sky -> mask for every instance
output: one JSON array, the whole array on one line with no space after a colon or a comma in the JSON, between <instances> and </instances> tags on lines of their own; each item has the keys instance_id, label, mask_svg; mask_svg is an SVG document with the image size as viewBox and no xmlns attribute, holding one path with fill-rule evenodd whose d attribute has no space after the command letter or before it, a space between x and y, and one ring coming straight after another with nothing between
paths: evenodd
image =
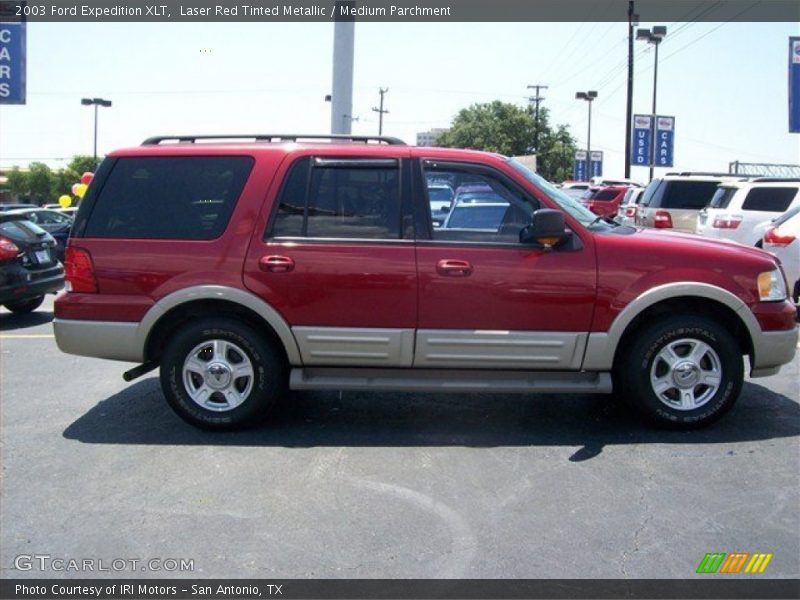
<instances>
[{"instance_id":1,"label":"sky","mask_svg":"<svg viewBox=\"0 0 800 600\"><path fill-rule=\"evenodd\" d=\"M92 154L93 108L80 106L80 97L101 97L113 100L113 107L99 109L99 154L137 144L150 135L203 133L329 133L331 105L323 100L331 89L333 33L332 23L132 23L29 23L28 28L28 101L23 106L0 106L0 166L26 165L35 159L60 168L75 154ZM384 133L415 143L416 132L449 125L455 113L471 104L499 100L525 106L530 83L550 86L542 94L553 124L566 124L584 147L587 134L587 103L575 99L575 91L598 90L592 116L592 149L604 150L604 175L622 177L624 167L627 23L588 22L584 23L357 23L355 38L353 133L377 134L378 88L387 87ZM641 26L666 25L669 33L659 49L658 114L676 116L675 169L727 171L729 161L800 164L800 134L788 134L787 82L788 36L800 35L798 23L649 23L643 14ZM652 100L653 48L643 42L635 42L634 113L649 113ZM647 181L647 168L633 167L632 178Z\"/></svg>"}]
</instances>

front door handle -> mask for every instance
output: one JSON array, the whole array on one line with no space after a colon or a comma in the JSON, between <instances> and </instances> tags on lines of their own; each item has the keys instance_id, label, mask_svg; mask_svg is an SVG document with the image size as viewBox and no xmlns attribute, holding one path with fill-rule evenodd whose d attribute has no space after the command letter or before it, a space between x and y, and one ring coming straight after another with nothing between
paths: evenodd
<instances>
[{"instance_id":1,"label":"front door handle","mask_svg":"<svg viewBox=\"0 0 800 600\"><path fill-rule=\"evenodd\" d=\"M473 267L471 263L467 261L461 260L446 259L438 261L436 269L438 274L445 276L467 277L473 272Z\"/></svg>"},{"instance_id":2,"label":"front door handle","mask_svg":"<svg viewBox=\"0 0 800 600\"><path fill-rule=\"evenodd\" d=\"M264 256L259 260L259 268L261 271L277 273L284 273L292 271L295 266L294 260L289 257L278 255L270 255Z\"/></svg>"}]
</instances>

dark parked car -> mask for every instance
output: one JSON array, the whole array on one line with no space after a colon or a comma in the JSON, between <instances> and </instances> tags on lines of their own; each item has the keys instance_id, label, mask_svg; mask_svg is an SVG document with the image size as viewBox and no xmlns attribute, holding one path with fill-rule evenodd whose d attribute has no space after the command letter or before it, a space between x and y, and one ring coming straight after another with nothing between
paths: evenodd
<instances>
[{"instance_id":1,"label":"dark parked car","mask_svg":"<svg viewBox=\"0 0 800 600\"><path fill-rule=\"evenodd\" d=\"M3 212L18 209L38 208L35 204L19 203L0 203L0 212Z\"/></svg>"},{"instance_id":2,"label":"dark parked car","mask_svg":"<svg viewBox=\"0 0 800 600\"><path fill-rule=\"evenodd\" d=\"M18 214L48 232L55 240L57 245L56 250L57 256L59 261L63 262L66 244L73 222L73 218L57 210L41 208L32 208L30 209L17 209L8 211L8 214Z\"/></svg>"},{"instance_id":3,"label":"dark parked car","mask_svg":"<svg viewBox=\"0 0 800 600\"><path fill-rule=\"evenodd\" d=\"M42 303L45 294L58 292L64 285L64 271L56 256L56 243L52 236L35 224L28 221L21 215L0 212L0 303L14 313L27 313L33 311Z\"/></svg>"}]
</instances>

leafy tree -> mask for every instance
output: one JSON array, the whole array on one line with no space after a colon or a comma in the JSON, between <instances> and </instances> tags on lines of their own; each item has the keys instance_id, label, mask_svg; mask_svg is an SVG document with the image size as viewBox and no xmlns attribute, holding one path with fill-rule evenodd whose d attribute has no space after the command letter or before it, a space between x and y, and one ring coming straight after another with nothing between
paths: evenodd
<instances>
[{"instance_id":1,"label":"leafy tree","mask_svg":"<svg viewBox=\"0 0 800 600\"><path fill-rule=\"evenodd\" d=\"M67 169L62 169L52 174L51 181L50 197L55 200L62 195L71 193L71 186L79 180L69 168Z\"/></svg>"},{"instance_id":2,"label":"leafy tree","mask_svg":"<svg viewBox=\"0 0 800 600\"><path fill-rule=\"evenodd\" d=\"M446 147L469 148L509 155L523 155L537 153L537 171L544 177L552 181L561 181L571 177L575 148L575 141L566 125L560 125L554 130L549 124L549 111L544 107L540 107L538 123L535 118L532 107L522 108L510 103L495 101L484 104L475 104L459 112L454 119L450 128L438 138L437 145ZM534 144L538 128L539 152L534 152Z\"/></svg>"},{"instance_id":3,"label":"leafy tree","mask_svg":"<svg viewBox=\"0 0 800 600\"><path fill-rule=\"evenodd\" d=\"M31 200L40 204L47 202L51 199L52 180L53 174L51 170L46 164L39 162L34 162L29 165L28 181L29 192Z\"/></svg>"},{"instance_id":4,"label":"leafy tree","mask_svg":"<svg viewBox=\"0 0 800 600\"><path fill-rule=\"evenodd\" d=\"M27 197L30 191L28 174L27 172L23 172L15 165L7 175L7 186L12 195L18 197Z\"/></svg>"},{"instance_id":5,"label":"leafy tree","mask_svg":"<svg viewBox=\"0 0 800 600\"><path fill-rule=\"evenodd\" d=\"M93 156L87 155L75 155L67 166L67 170L73 178L72 184L78 182L82 174L86 172L94 172L96 169L96 165Z\"/></svg>"},{"instance_id":6,"label":"leafy tree","mask_svg":"<svg viewBox=\"0 0 800 600\"><path fill-rule=\"evenodd\" d=\"M459 112L454 119L450 128L439 136L437 145L448 147L467 148L477 149L509 155L528 154L534 135L534 121L528 111L509 103L495 101L490 103L476 104Z\"/></svg>"}]
</instances>

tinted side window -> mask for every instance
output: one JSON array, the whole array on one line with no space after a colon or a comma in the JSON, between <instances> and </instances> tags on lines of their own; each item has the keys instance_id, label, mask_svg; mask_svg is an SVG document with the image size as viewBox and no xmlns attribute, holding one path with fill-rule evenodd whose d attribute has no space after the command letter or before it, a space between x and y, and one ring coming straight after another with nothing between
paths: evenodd
<instances>
[{"instance_id":1,"label":"tinted side window","mask_svg":"<svg viewBox=\"0 0 800 600\"><path fill-rule=\"evenodd\" d=\"M199 157L157 157L121 158L117 160L94 204L84 235L90 237L146 239L170 239L209 240L219 237L225 229L255 160L250 157Z\"/></svg>"},{"instance_id":2,"label":"tinted side window","mask_svg":"<svg viewBox=\"0 0 800 600\"><path fill-rule=\"evenodd\" d=\"M306 233L308 237L339 238L400 239L400 215L399 172L398 168L359 168L315 167L312 171L308 202Z\"/></svg>"},{"instance_id":3,"label":"tinted side window","mask_svg":"<svg viewBox=\"0 0 800 600\"><path fill-rule=\"evenodd\" d=\"M709 208L716 208L723 209L727 208L732 198L738 190L738 188L727 188L719 187L714 194L709 204Z\"/></svg>"},{"instance_id":4,"label":"tinted side window","mask_svg":"<svg viewBox=\"0 0 800 600\"><path fill-rule=\"evenodd\" d=\"M663 189L661 185L662 180L658 179L653 179L647 187L643 193L641 198L640 205L646 207L650 205L656 197L658 192Z\"/></svg>"},{"instance_id":5,"label":"tinted side window","mask_svg":"<svg viewBox=\"0 0 800 600\"><path fill-rule=\"evenodd\" d=\"M666 184L666 189L661 199L659 207L669 209L702 209L707 205L713 196L718 186L718 182L690 181L671 181Z\"/></svg>"},{"instance_id":6,"label":"tinted side window","mask_svg":"<svg viewBox=\"0 0 800 600\"><path fill-rule=\"evenodd\" d=\"M307 157L299 160L292 166L281 190L277 209L272 228L272 235L276 237L298 237L302 235L303 228L309 165L310 161Z\"/></svg>"},{"instance_id":7,"label":"tinted side window","mask_svg":"<svg viewBox=\"0 0 800 600\"><path fill-rule=\"evenodd\" d=\"M743 205L743 210L762 211L775 212L782 213L787 210L793 199L797 193L797 188L793 188L757 187L750 190L745 199Z\"/></svg>"},{"instance_id":8,"label":"tinted side window","mask_svg":"<svg viewBox=\"0 0 800 600\"><path fill-rule=\"evenodd\" d=\"M396 160L314 159L305 158L294 164L280 193L277 211L268 237L297 237L371 239L400 239L400 168Z\"/></svg>"}]
</instances>

